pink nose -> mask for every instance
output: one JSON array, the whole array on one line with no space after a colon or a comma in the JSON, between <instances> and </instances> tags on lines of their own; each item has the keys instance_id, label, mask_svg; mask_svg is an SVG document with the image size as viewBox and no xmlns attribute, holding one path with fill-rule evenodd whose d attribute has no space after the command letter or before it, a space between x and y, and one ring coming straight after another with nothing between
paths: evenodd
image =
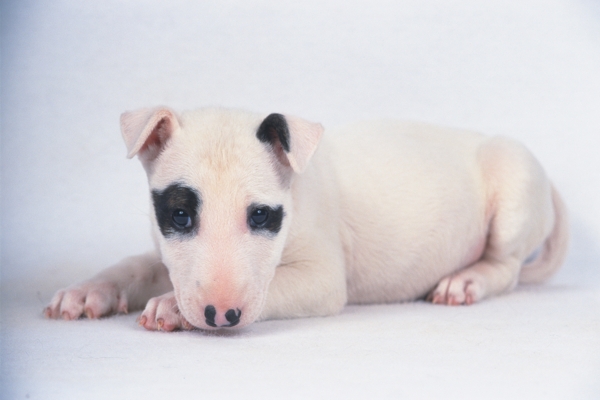
<instances>
[{"instance_id":1,"label":"pink nose","mask_svg":"<svg viewBox=\"0 0 600 400\"><path fill-rule=\"evenodd\" d=\"M242 313L240 309L230 309L223 315L228 323L218 323L222 319L217 313L216 308L212 305L207 305L205 309L204 315L206 324L212 327L232 327L238 324Z\"/></svg>"}]
</instances>

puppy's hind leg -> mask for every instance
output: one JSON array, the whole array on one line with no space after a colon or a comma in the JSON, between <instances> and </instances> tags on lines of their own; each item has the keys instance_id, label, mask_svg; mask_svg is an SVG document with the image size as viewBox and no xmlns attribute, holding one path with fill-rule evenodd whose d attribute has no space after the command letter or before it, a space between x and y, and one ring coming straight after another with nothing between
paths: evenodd
<instances>
[{"instance_id":1,"label":"puppy's hind leg","mask_svg":"<svg viewBox=\"0 0 600 400\"><path fill-rule=\"evenodd\" d=\"M430 294L429 298L433 303L450 305L471 304L484 298L512 290L517 284L521 268L526 259L540 247L549 236L554 225L554 214L550 184L541 167L531 154L520 144L504 138L491 138L482 145L479 153L483 184L485 188L487 205L488 235L486 247L480 260L455 273L444 278Z\"/></svg>"}]
</instances>

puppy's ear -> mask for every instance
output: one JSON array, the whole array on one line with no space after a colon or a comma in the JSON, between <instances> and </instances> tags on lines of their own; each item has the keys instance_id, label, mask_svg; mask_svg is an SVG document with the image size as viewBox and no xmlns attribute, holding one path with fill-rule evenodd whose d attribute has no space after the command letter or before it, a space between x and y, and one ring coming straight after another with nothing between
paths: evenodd
<instances>
[{"instance_id":1,"label":"puppy's ear","mask_svg":"<svg viewBox=\"0 0 600 400\"><path fill-rule=\"evenodd\" d=\"M272 146L280 161L285 165L289 165L295 173L300 173L304 171L316 149L321 139L324 130L321 124L308 122L302 119L273 113L266 117L262 122L257 131L257 138L264 143L268 143Z\"/></svg>"},{"instance_id":2,"label":"puppy's ear","mask_svg":"<svg viewBox=\"0 0 600 400\"><path fill-rule=\"evenodd\" d=\"M127 157L132 159L137 153L144 164L148 163L154 160L175 131L180 127L176 114L170 109L163 107L158 107L154 108L147 108L123 113L120 118L121 129L123 138L127 148Z\"/></svg>"}]
</instances>

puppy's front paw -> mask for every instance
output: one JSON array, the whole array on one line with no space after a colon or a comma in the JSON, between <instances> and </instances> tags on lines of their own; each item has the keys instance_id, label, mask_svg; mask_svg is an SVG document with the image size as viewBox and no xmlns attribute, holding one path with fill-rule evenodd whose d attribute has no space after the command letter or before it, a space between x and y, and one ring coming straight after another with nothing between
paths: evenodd
<instances>
[{"instance_id":1,"label":"puppy's front paw","mask_svg":"<svg viewBox=\"0 0 600 400\"><path fill-rule=\"evenodd\" d=\"M178 308L174 292L170 292L161 296L152 298L148 302L143 312L138 320L139 324L148 330L155 330L170 331L183 329L184 330L190 330L194 328L181 314Z\"/></svg>"},{"instance_id":2,"label":"puppy's front paw","mask_svg":"<svg viewBox=\"0 0 600 400\"><path fill-rule=\"evenodd\" d=\"M475 279L471 277L467 277L462 274L451 275L441 280L437 286L429 295L427 299L428 300L435 304L458 305L469 305L478 301L483 297L481 284Z\"/></svg>"},{"instance_id":3,"label":"puppy's front paw","mask_svg":"<svg viewBox=\"0 0 600 400\"><path fill-rule=\"evenodd\" d=\"M116 313L128 313L128 307L126 293L120 291L118 285L114 282L103 280L91 280L59 291L55 294L50 303L44 310L44 315L48 318L54 319L61 318L68 320L77 319L85 315L89 318L98 318L110 315Z\"/></svg>"}]
</instances>

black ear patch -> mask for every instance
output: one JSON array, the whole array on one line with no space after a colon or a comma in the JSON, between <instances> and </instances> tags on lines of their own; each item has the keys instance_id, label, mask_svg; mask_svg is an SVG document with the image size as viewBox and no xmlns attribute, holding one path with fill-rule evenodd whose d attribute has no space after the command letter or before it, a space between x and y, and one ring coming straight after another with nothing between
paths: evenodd
<instances>
[{"instance_id":1,"label":"black ear patch","mask_svg":"<svg viewBox=\"0 0 600 400\"><path fill-rule=\"evenodd\" d=\"M258 128L256 136L261 142L273 145L277 142L279 142L285 152L290 152L290 135L288 125L284 116L280 114L274 113L266 117Z\"/></svg>"},{"instance_id":2,"label":"black ear patch","mask_svg":"<svg viewBox=\"0 0 600 400\"><path fill-rule=\"evenodd\" d=\"M162 190L152 190L152 198L157 221L160 229L164 237L169 238L175 236L179 236L183 238L192 236L197 233L199 226L199 215L202 202L200 196L197 191L180 183L175 183Z\"/></svg>"}]
</instances>

